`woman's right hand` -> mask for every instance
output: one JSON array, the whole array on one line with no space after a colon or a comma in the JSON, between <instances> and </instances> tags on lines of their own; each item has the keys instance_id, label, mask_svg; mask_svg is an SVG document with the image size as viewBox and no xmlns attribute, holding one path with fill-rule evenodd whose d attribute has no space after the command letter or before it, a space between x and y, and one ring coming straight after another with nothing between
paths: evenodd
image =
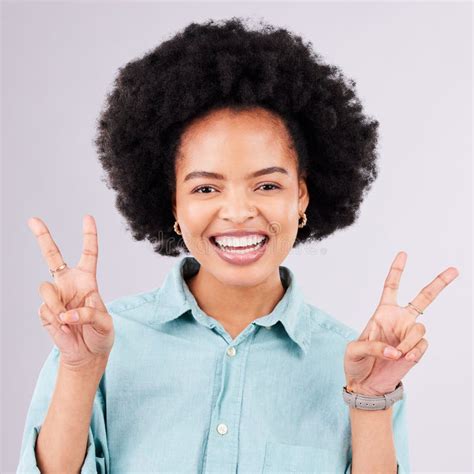
<instances>
[{"instance_id":1,"label":"woman's right hand","mask_svg":"<svg viewBox=\"0 0 474 474\"><path fill-rule=\"evenodd\" d=\"M62 365L72 369L86 368L102 360L106 363L114 342L114 330L113 321L99 293L96 277L98 250L97 230L94 218L87 214L83 218L83 250L78 265L73 268L66 267L54 273L54 283L43 281L38 289L43 300L38 313L43 325L49 333L60 352ZM28 219L28 226L36 237L49 269L54 270L63 264L64 260L45 223L37 217ZM79 315L79 321L72 320L74 309ZM59 318L60 313L66 313L66 320L62 322Z\"/></svg>"}]
</instances>

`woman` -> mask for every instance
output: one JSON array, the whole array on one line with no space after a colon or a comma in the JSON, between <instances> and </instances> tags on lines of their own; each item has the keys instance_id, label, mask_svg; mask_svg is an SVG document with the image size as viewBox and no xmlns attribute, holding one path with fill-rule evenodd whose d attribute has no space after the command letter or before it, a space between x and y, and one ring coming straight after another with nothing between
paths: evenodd
<instances>
[{"instance_id":1,"label":"woman","mask_svg":"<svg viewBox=\"0 0 474 474\"><path fill-rule=\"evenodd\" d=\"M55 281L42 283L40 318L55 344L40 373L25 425L19 472L203 472L207 473L304 472L409 472L403 377L426 352L425 326L416 319L458 272L453 266L441 273L404 308L397 304L397 289L407 256L399 251L392 264L377 308L361 335L305 300L291 269L280 265L294 246L321 239L354 222L364 193L376 177L377 122L366 119L355 93L336 67L324 64L301 39L282 29L249 30L236 17L222 24L193 24L149 53L122 68L98 123L96 144L111 187L117 191L117 207L126 218L136 240L148 239L161 256L178 256L181 250L190 255L176 263L160 288L103 304L96 279L98 249L96 224L91 215L83 217L84 249L78 266L69 269L43 221L33 217L29 222Z\"/></svg>"}]
</instances>

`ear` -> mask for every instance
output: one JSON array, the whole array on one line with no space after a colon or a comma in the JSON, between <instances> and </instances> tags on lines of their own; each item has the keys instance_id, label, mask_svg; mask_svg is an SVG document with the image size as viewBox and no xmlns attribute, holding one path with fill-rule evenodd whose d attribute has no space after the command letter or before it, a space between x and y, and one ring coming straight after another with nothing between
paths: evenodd
<instances>
[{"instance_id":1,"label":"ear","mask_svg":"<svg viewBox=\"0 0 474 474\"><path fill-rule=\"evenodd\" d=\"M298 209L300 209L304 212L306 209L309 203L309 194L306 182L306 180L305 176L302 176L299 181L299 186L298 205Z\"/></svg>"},{"instance_id":2,"label":"ear","mask_svg":"<svg viewBox=\"0 0 474 474\"><path fill-rule=\"evenodd\" d=\"M177 193L173 192L171 198L172 208L172 212L175 219L176 220L177 220L176 205L176 194Z\"/></svg>"}]
</instances>

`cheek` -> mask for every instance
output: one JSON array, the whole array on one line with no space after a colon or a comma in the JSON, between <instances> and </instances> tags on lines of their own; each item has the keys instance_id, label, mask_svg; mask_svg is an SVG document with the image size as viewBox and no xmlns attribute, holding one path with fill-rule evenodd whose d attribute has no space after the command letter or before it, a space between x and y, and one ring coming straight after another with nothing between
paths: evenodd
<instances>
[{"instance_id":1,"label":"cheek","mask_svg":"<svg viewBox=\"0 0 474 474\"><path fill-rule=\"evenodd\" d=\"M180 208L180 216L181 220L186 227L187 232L192 235L200 235L205 228L209 225L211 220L213 219L214 213L211 206L206 206L205 203L199 202L188 202Z\"/></svg>"},{"instance_id":2,"label":"cheek","mask_svg":"<svg viewBox=\"0 0 474 474\"><path fill-rule=\"evenodd\" d=\"M290 198L283 198L285 199L276 200L267 206L263 212L264 212L264 216L269 222L274 224L280 231L286 233L292 231L292 228L297 219L298 212L297 205Z\"/></svg>"},{"instance_id":3,"label":"cheek","mask_svg":"<svg viewBox=\"0 0 474 474\"><path fill-rule=\"evenodd\" d=\"M297 222L298 217L297 209L293 203L285 202L279 207L278 211L275 210L270 220L271 224L270 223L271 234L273 234L273 238L271 241L270 249L277 259L281 259L282 255L287 255L292 249L298 231Z\"/></svg>"},{"instance_id":4,"label":"cheek","mask_svg":"<svg viewBox=\"0 0 474 474\"><path fill-rule=\"evenodd\" d=\"M192 254L202 256L211 252L210 245L212 245L204 236L212 222L214 215L210 207L198 202L192 202L188 201L186 204L181 206L179 216L182 223L182 228L185 232L183 238L186 245Z\"/></svg>"}]
</instances>

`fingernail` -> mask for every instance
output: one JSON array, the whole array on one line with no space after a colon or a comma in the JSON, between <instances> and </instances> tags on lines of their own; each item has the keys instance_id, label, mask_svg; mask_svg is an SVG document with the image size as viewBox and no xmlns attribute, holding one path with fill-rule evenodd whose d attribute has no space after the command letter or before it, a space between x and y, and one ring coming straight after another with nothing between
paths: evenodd
<instances>
[{"instance_id":1,"label":"fingernail","mask_svg":"<svg viewBox=\"0 0 474 474\"><path fill-rule=\"evenodd\" d=\"M384 350L384 355L386 356L393 357L397 357L402 354L401 353L400 351L395 349L391 347L386 347Z\"/></svg>"},{"instance_id":2,"label":"fingernail","mask_svg":"<svg viewBox=\"0 0 474 474\"><path fill-rule=\"evenodd\" d=\"M73 311L73 312L66 315L66 313L60 313L59 318L60 316L61 321L66 322L70 321L70 322L79 320L79 315L77 311Z\"/></svg>"}]
</instances>

